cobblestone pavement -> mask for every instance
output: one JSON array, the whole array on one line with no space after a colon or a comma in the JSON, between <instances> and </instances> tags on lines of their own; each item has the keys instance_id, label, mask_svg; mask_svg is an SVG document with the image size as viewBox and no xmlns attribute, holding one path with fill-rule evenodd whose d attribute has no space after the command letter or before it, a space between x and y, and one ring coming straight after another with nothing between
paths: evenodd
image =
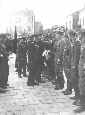
<instances>
[{"instance_id":1,"label":"cobblestone pavement","mask_svg":"<svg viewBox=\"0 0 85 115\"><path fill-rule=\"evenodd\" d=\"M49 82L42 83L38 86L33 87L29 86L26 85L27 78L23 77L24 78L18 78L17 72L16 74L15 72L14 63L14 59L15 59L13 55L12 56L11 54L9 63L10 67L9 83L9 87L5 90L0 89L0 115L85 115L85 112L82 112L85 110L84 108L80 108L76 106L75 106L71 104L75 101L71 99L70 100L70 96L64 96L61 90L58 91L54 90L54 86ZM80 109L81 111L76 112L73 110L78 110Z\"/></svg>"}]
</instances>

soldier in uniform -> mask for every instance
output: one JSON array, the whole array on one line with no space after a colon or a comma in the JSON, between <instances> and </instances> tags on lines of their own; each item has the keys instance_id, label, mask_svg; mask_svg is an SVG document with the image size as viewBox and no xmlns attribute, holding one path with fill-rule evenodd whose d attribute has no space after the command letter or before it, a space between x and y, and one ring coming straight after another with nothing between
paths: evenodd
<instances>
[{"instance_id":1,"label":"soldier in uniform","mask_svg":"<svg viewBox=\"0 0 85 115\"><path fill-rule=\"evenodd\" d=\"M49 43L48 42L49 46L47 49L48 49L47 55L48 59L46 60L48 71L48 75L49 75L48 79L52 81L55 80L56 75L55 74L55 55L53 45L51 41L48 41Z\"/></svg>"},{"instance_id":2,"label":"soldier in uniform","mask_svg":"<svg viewBox=\"0 0 85 115\"><path fill-rule=\"evenodd\" d=\"M77 105L81 105L79 106L84 105L85 107L85 43L83 44L82 44L81 48L81 52L79 64L79 84L80 96L79 100L78 100L74 103Z\"/></svg>"},{"instance_id":3,"label":"soldier in uniform","mask_svg":"<svg viewBox=\"0 0 85 115\"><path fill-rule=\"evenodd\" d=\"M67 37L65 39L66 45L64 51L63 60L63 64L65 75L67 79L67 88L64 92L65 95L68 95L72 93L72 89L71 78L71 43L68 35L64 36Z\"/></svg>"},{"instance_id":4,"label":"soldier in uniform","mask_svg":"<svg viewBox=\"0 0 85 115\"><path fill-rule=\"evenodd\" d=\"M7 83L8 81L9 70L8 61L8 53L6 49L6 46L4 44L0 44L0 87L5 88L7 88L5 87L9 84Z\"/></svg>"},{"instance_id":5,"label":"soldier in uniform","mask_svg":"<svg viewBox=\"0 0 85 115\"><path fill-rule=\"evenodd\" d=\"M41 58L42 54L41 56L41 50L39 46L39 42L38 44L37 41L33 40L34 41L29 41L28 44L28 61L29 65L27 66L30 66L29 71L28 81L27 84L30 85L39 85L40 79L41 81L41 77L42 63L42 56Z\"/></svg>"},{"instance_id":6,"label":"soldier in uniform","mask_svg":"<svg viewBox=\"0 0 85 115\"><path fill-rule=\"evenodd\" d=\"M34 81L33 68L33 61L34 55L33 57L34 53L34 42L30 40L28 42L27 48L28 60L27 69L29 73L27 83L27 85L34 85Z\"/></svg>"},{"instance_id":7,"label":"soldier in uniform","mask_svg":"<svg viewBox=\"0 0 85 115\"><path fill-rule=\"evenodd\" d=\"M38 53L39 63L38 61L39 65L38 63L40 70L40 74L42 74L44 70L44 57L42 55L44 51L44 41L43 40L39 40L37 41L38 49ZM43 82L41 78L41 75L39 75L39 81L40 83Z\"/></svg>"},{"instance_id":8,"label":"soldier in uniform","mask_svg":"<svg viewBox=\"0 0 85 115\"><path fill-rule=\"evenodd\" d=\"M81 43L78 38L79 37L75 37L73 38L72 41L71 54L71 78L72 88L73 88L75 92L75 96L77 99L80 95L79 86L79 70L78 69L80 57L81 47ZM76 35L76 33L74 33L74 37Z\"/></svg>"},{"instance_id":9,"label":"soldier in uniform","mask_svg":"<svg viewBox=\"0 0 85 115\"><path fill-rule=\"evenodd\" d=\"M38 44L36 44L35 47L35 78L36 76L35 80L38 85L39 85L40 81L41 83L41 79L42 65L42 57L40 48ZM37 68L36 69L36 67L37 67Z\"/></svg>"},{"instance_id":10,"label":"soldier in uniform","mask_svg":"<svg viewBox=\"0 0 85 115\"><path fill-rule=\"evenodd\" d=\"M55 42L54 47L56 52L55 53L55 65L56 79L56 84L55 89L60 89L64 88L64 82L63 69L63 54L65 45L64 34L65 33L59 32L58 35L59 33L58 37L59 37L57 41ZM59 38L60 38L60 39L59 40Z\"/></svg>"},{"instance_id":11,"label":"soldier in uniform","mask_svg":"<svg viewBox=\"0 0 85 115\"><path fill-rule=\"evenodd\" d=\"M16 59L17 63L16 61L18 70L18 71L19 76L20 78L22 73L25 78L26 76L26 72L27 58L26 54L27 52L27 48L25 47L27 47L25 42L22 38L22 41L21 39L17 49L17 55L16 53L17 57Z\"/></svg>"}]
</instances>

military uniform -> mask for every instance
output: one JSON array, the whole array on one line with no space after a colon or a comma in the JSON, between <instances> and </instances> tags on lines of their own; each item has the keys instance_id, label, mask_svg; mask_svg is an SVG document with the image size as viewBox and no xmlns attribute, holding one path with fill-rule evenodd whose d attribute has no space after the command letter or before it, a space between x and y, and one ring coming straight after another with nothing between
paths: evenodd
<instances>
[{"instance_id":1,"label":"military uniform","mask_svg":"<svg viewBox=\"0 0 85 115\"><path fill-rule=\"evenodd\" d=\"M0 44L0 86L3 87L7 85L9 72L8 59L8 53L4 44Z\"/></svg>"},{"instance_id":2,"label":"military uniform","mask_svg":"<svg viewBox=\"0 0 85 115\"><path fill-rule=\"evenodd\" d=\"M17 54L16 59L17 67L19 76L20 78L22 73L24 77L25 75L26 77L26 70L27 60L26 51L27 53L26 43L25 45L23 40L21 43L20 41L20 45L19 43L17 50L17 52L16 56Z\"/></svg>"},{"instance_id":3,"label":"military uniform","mask_svg":"<svg viewBox=\"0 0 85 115\"><path fill-rule=\"evenodd\" d=\"M71 78L71 44L68 38L66 40L66 46L64 50L63 60L63 64L65 75L67 79L67 88L64 93L66 95L71 94L72 93L72 89Z\"/></svg>"},{"instance_id":4,"label":"military uniform","mask_svg":"<svg viewBox=\"0 0 85 115\"><path fill-rule=\"evenodd\" d=\"M78 68L79 64L80 54L81 45L80 41L75 40L73 45L71 49L71 56L72 54L71 59L71 76L72 88L74 89L75 93L75 95L76 97L80 95L79 86L79 72Z\"/></svg>"},{"instance_id":5,"label":"military uniform","mask_svg":"<svg viewBox=\"0 0 85 115\"><path fill-rule=\"evenodd\" d=\"M48 71L48 77L49 75L48 79L51 80L55 80L56 75L55 74L55 59L54 61L55 57L53 56L55 56L53 51L51 50L49 50L48 55L48 59L46 60Z\"/></svg>"},{"instance_id":6,"label":"military uniform","mask_svg":"<svg viewBox=\"0 0 85 115\"><path fill-rule=\"evenodd\" d=\"M83 102L85 106L85 47L84 45L81 49L81 52L79 64L79 83L80 97L80 101L82 104Z\"/></svg>"},{"instance_id":7,"label":"military uniform","mask_svg":"<svg viewBox=\"0 0 85 115\"><path fill-rule=\"evenodd\" d=\"M40 80L41 76L40 78L42 66L42 60L41 55L42 57L39 46L37 43L33 42L29 42L28 45L28 61L29 65L28 66L30 67L29 70L28 83L27 81L28 85L30 85L39 84Z\"/></svg>"},{"instance_id":8,"label":"military uniform","mask_svg":"<svg viewBox=\"0 0 85 115\"><path fill-rule=\"evenodd\" d=\"M44 59L42 55L44 50L44 45L43 41L39 41L37 42L38 48L38 56L39 60L38 65L40 69L39 68L40 73L39 71L40 74L38 78L39 80L37 81L42 82L41 77L41 75L44 70Z\"/></svg>"},{"instance_id":9,"label":"military uniform","mask_svg":"<svg viewBox=\"0 0 85 115\"><path fill-rule=\"evenodd\" d=\"M34 81L33 68L33 61L34 55L33 57L34 53L34 42L30 41L29 40L27 47L28 61L27 65L27 69L29 73L28 78L27 85L34 85Z\"/></svg>"},{"instance_id":10,"label":"military uniform","mask_svg":"<svg viewBox=\"0 0 85 115\"><path fill-rule=\"evenodd\" d=\"M55 71L57 79L56 80L56 85L55 89L60 89L64 88L64 82L63 69L63 55L65 44L64 38L63 40L61 37L61 40L55 42L55 47L54 45L56 53L55 54Z\"/></svg>"}]
</instances>

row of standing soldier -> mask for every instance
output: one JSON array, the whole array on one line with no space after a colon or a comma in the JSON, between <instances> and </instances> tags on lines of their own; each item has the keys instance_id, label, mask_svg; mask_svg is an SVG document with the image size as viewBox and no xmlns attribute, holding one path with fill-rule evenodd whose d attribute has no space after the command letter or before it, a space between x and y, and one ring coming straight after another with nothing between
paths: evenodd
<instances>
[{"instance_id":1,"label":"row of standing soldier","mask_svg":"<svg viewBox=\"0 0 85 115\"><path fill-rule=\"evenodd\" d=\"M56 38L59 38L54 41L50 40L49 39L47 43L43 40L38 39L38 35L36 38L37 38L36 40L34 36L33 39L27 40L24 38L20 40L17 47L16 56L16 65L15 63L19 76L19 77L25 76L26 76L26 70L29 71L27 85L34 85L37 84L38 86L41 81L41 74L43 70L44 65L44 61L47 65L48 71L50 77L47 78L53 82L54 80L55 84L55 89L63 89L64 87L64 74L63 74L64 72L67 79L67 88L64 92L65 96L66 95L72 94L72 89L74 89L75 93L75 97L80 100L83 100L83 101L85 105L85 99L84 99L85 95L85 83L84 85L85 77L84 79L85 73L85 49L84 44L82 48L81 47L81 43L78 36L75 36L78 34L74 33L72 34L74 35L66 35L66 36L62 33L60 34L56 34ZM7 85L9 72L8 59L8 53L4 44L0 44L0 87L8 86ZM44 51L45 52L47 49L47 56L46 54L44 58L42 55ZM5 69L5 73L4 71Z\"/></svg>"},{"instance_id":2,"label":"row of standing soldier","mask_svg":"<svg viewBox=\"0 0 85 115\"><path fill-rule=\"evenodd\" d=\"M19 76L20 76L20 78L23 71L23 76L26 76L26 65L29 72L28 80L27 84L29 85L33 85L38 84L41 82L41 74L43 70L43 65L45 60L46 61L48 68L48 72L50 77L51 75L51 79L49 80L54 80L55 82L55 89L63 89L64 87L64 77L63 70L67 79L67 88L64 92L65 95L68 95L72 93L72 89L74 89L76 98L77 96L78 98L80 94L79 87L79 81L78 68L80 56L81 43L80 42L75 35L71 36L71 39L70 36L65 36L62 32L61 34L57 34L57 36L58 40L56 40L52 43L49 44L51 45L46 45L46 43L42 40L40 40L36 41L35 39L31 40L29 40L26 42L23 41L25 40L20 40L20 43L17 49L17 54L18 54L16 59ZM45 50L49 50L48 57L49 58L44 60L44 59L42 55ZM28 63L27 60L27 56L28 58ZM35 38L34 36L33 38ZM21 52L21 56L20 54Z\"/></svg>"},{"instance_id":3,"label":"row of standing soldier","mask_svg":"<svg viewBox=\"0 0 85 115\"><path fill-rule=\"evenodd\" d=\"M40 80L40 76L42 67L42 49L39 43L40 42L35 42L34 40L30 41L32 40L27 41L29 42L25 41L25 39L24 39L20 40L20 41L18 45L16 59L16 67L20 78L23 73L23 76L26 76L26 68L29 73L28 81L27 84L30 85L39 84Z\"/></svg>"},{"instance_id":4,"label":"row of standing soldier","mask_svg":"<svg viewBox=\"0 0 85 115\"><path fill-rule=\"evenodd\" d=\"M56 70L57 68L56 72L57 71L56 75L57 75L56 85L56 89L60 89L64 88L64 77L63 70L67 79L67 88L64 92L65 96L66 95L72 94L72 90L73 88L75 92L75 96L76 98L80 96L79 85L79 75L78 71L79 73L78 69L80 56L81 44L79 39L77 35L77 37L75 36L76 34L75 32L73 36L72 34L70 39L70 36L66 35L67 36L61 36L61 39L58 41L56 49L57 51L55 52L60 54L56 54L55 59L57 60L56 63L57 61L56 67L57 65Z\"/></svg>"},{"instance_id":5,"label":"row of standing soldier","mask_svg":"<svg viewBox=\"0 0 85 115\"><path fill-rule=\"evenodd\" d=\"M34 36L33 39L27 40L24 38L20 40L17 47L16 56L16 65L15 63L19 76L19 77L25 76L26 76L26 70L29 71L27 85L34 85L37 84L38 86L41 81L41 74L43 70L44 65L44 61L47 65L48 71L50 77L47 78L53 82L54 80L55 84L55 89L63 89L64 87L64 74L63 74L64 72L67 79L67 88L64 92L65 96L66 95L72 94L72 89L74 89L75 93L75 97L81 100L83 99L82 103L83 102L85 102L85 98L84 100L85 94L84 86L85 77L84 79L85 73L85 49L84 45L81 49L81 43L78 36L77 37L75 32L73 35L66 36L62 33L60 34L56 34L56 38L59 38L54 41L50 42L50 40L49 39L47 44L44 40L42 40L38 39L38 35L36 38L37 38L36 40ZM0 44L0 87L8 86L7 85L9 72L8 59L8 53L4 44ZM46 54L44 58L42 55L44 51L45 52L46 49L47 51L47 56ZM5 69L5 73L4 71Z\"/></svg>"},{"instance_id":6,"label":"row of standing soldier","mask_svg":"<svg viewBox=\"0 0 85 115\"><path fill-rule=\"evenodd\" d=\"M33 41L29 41L28 44L28 57L29 65L28 63L29 69L29 75L27 84L30 85L35 85L36 83L38 86L41 81L41 75L43 63L42 53L43 51L42 43L39 41L36 42L35 40Z\"/></svg>"},{"instance_id":7,"label":"row of standing soldier","mask_svg":"<svg viewBox=\"0 0 85 115\"><path fill-rule=\"evenodd\" d=\"M0 44L0 87L2 88L6 88L8 85L8 80L9 70L8 59L8 55L9 55L6 48L5 44L1 43Z\"/></svg>"},{"instance_id":8,"label":"row of standing soldier","mask_svg":"<svg viewBox=\"0 0 85 115\"><path fill-rule=\"evenodd\" d=\"M43 70L44 66L44 62L46 62L48 66L49 75L52 77L48 77L51 79L53 77L54 79L55 75L54 62L54 55L52 51L53 47L52 49L52 44L47 42L44 42L44 41L37 38L36 39L35 41L35 37L32 37L34 38L27 41L25 40L27 39L24 39L20 40L17 48L16 60L16 64L15 64L20 78L23 73L23 76L26 76L26 67L28 72L29 72L28 80L27 84L30 85L39 84L40 81L41 83L41 74ZM45 50L50 50L49 55L51 55L48 61L47 59L46 61L45 57L42 56L42 55Z\"/></svg>"}]
</instances>

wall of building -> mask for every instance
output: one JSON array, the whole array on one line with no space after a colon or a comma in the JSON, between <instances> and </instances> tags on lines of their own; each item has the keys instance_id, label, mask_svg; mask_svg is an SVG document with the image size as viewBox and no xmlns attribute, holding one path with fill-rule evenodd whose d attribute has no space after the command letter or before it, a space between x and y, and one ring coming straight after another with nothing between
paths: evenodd
<instances>
[{"instance_id":1,"label":"wall of building","mask_svg":"<svg viewBox=\"0 0 85 115\"><path fill-rule=\"evenodd\" d=\"M81 13L80 11L79 20L79 21L81 25L82 29L85 29L85 11L84 9Z\"/></svg>"},{"instance_id":2,"label":"wall of building","mask_svg":"<svg viewBox=\"0 0 85 115\"><path fill-rule=\"evenodd\" d=\"M13 14L10 19L10 24L9 31L12 30L10 31L14 31L14 28L16 24L17 31L20 35L21 34L24 32L28 33L32 33L33 35L34 31L34 16L35 18L33 11L30 10L30 11L27 9L20 11Z\"/></svg>"},{"instance_id":3,"label":"wall of building","mask_svg":"<svg viewBox=\"0 0 85 115\"><path fill-rule=\"evenodd\" d=\"M38 22L35 22L34 28L35 26L34 30L34 33L37 34L41 33L43 31L43 27L42 23L37 21Z\"/></svg>"},{"instance_id":4,"label":"wall of building","mask_svg":"<svg viewBox=\"0 0 85 115\"><path fill-rule=\"evenodd\" d=\"M66 19L66 28L68 29L72 29L73 20L72 16L67 16Z\"/></svg>"}]
</instances>

